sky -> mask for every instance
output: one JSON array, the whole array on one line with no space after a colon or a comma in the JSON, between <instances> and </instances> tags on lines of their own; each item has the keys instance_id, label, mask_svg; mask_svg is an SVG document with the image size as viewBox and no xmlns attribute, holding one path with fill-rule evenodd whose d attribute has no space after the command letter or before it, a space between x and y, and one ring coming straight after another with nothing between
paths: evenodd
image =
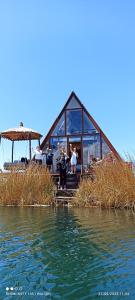
<instances>
[{"instance_id":1,"label":"sky","mask_svg":"<svg viewBox=\"0 0 135 300\"><path fill-rule=\"evenodd\" d=\"M122 155L127 152L132 153L135 151L135 141L134 137L135 129L135 36L135 0L129 0L19 0L0 0L0 113L0 131L18 126L21 120L26 127L32 128L38 131L45 136L63 106L73 90L105 133L118 152ZM4 140L2 140L0 147L0 167L2 167L3 161L11 161L11 143ZM15 160L28 153L28 142L21 143L15 142Z\"/></svg>"}]
</instances>

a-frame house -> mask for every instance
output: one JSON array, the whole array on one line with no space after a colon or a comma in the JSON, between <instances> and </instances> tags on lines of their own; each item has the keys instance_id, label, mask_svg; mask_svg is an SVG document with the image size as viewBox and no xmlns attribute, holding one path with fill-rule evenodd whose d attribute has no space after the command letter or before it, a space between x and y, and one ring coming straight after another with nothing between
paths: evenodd
<instances>
[{"instance_id":1,"label":"a-frame house","mask_svg":"<svg viewBox=\"0 0 135 300\"><path fill-rule=\"evenodd\" d=\"M53 159L53 172L56 172L57 168L56 165L58 153L62 146L70 157L70 144L72 144L72 147L76 147L79 155L77 169L86 171L88 169L90 162L93 158L97 158L97 157L101 159L106 156L111 151L117 159L121 159L118 153L103 132L96 122L86 109L74 92L72 92L67 101L64 107L57 118L46 136L43 141L41 145L41 149L45 152L47 148L51 148L54 154Z\"/></svg>"}]
</instances>

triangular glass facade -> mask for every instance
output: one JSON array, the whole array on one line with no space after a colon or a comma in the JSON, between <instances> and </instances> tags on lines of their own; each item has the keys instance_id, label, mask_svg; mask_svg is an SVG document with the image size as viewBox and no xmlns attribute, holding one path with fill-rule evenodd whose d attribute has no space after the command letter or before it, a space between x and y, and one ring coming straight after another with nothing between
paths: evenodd
<instances>
[{"instance_id":1,"label":"triangular glass facade","mask_svg":"<svg viewBox=\"0 0 135 300\"><path fill-rule=\"evenodd\" d=\"M96 126L96 122L93 123L92 118L78 99L75 95L71 95L69 99L66 105L60 115L55 122L52 127L50 131L44 141L42 149L45 151L47 147L51 148L54 155L53 158L53 173L57 172L57 157L62 147L70 157L70 144L72 144L72 147L76 147L78 152L78 163L77 167L78 171L83 170L85 173L89 168L92 158L101 158L107 155L111 150L110 143L104 140L102 136L102 133L98 126Z\"/></svg>"}]
</instances>

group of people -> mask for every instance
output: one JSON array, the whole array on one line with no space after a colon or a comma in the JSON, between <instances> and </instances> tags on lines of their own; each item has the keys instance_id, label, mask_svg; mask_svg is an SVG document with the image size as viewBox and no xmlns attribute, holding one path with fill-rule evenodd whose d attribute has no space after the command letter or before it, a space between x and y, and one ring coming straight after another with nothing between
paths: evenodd
<instances>
[{"instance_id":1,"label":"group of people","mask_svg":"<svg viewBox=\"0 0 135 300\"><path fill-rule=\"evenodd\" d=\"M39 146L37 146L36 149L33 149L34 159L37 164L42 165L45 160L45 164L50 171L53 164L53 154L51 149L47 148L47 149L45 153L41 150Z\"/></svg>"},{"instance_id":2,"label":"group of people","mask_svg":"<svg viewBox=\"0 0 135 300\"><path fill-rule=\"evenodd\" d=\"M55 158L52 149L47 148L45 152L42 151L39 146L35 149L33 150L34 154L34 158L36 162L41 166L44 160L46 166L49 170L49 171L53 170L53 166L55 160L55 168L59 173L60 177L59 186L62 189L66 189L66 183L67 173L75 174L76 173L76 169L78 157L77 149L76 148L72 148L72 144L70 144L70 156L68 156L66 152L64 147L60 147L59 143L57 146L57 156L55 152ZM113 155L111 151L102 159L91 157L90 164L88 170L88 171L91 170L92 171L95 166L104 163L113 162L114 164L115 160Z\"/></svg>"},{"instance_id":3,"label":"group of people","mask_svg":"<svg viewBox=\"0 0 135 300\"><path fill-rule=\"evenodd\" d=\"M72 148L72 144L70 144L70 158L67 154L64 147L60 148L58 144L58 151L56 160L57 170L59 172L60 176L60 187L61 189L65 189L66 187L66 176L67 172L74 173L72 174L76 173L76 170L78 155L76 148ZM52 149L47 148L45 153L41 150L39 146L35 149L33 150L35 162L39 164L40 165L42 165L44 158L45 160L45 164L49 171L53 168L53 154Z\"/></svg>"},{"instance_id":4,"label":"group of people","mask_svg":"<svg viewBox=\"0 0 135 300\"><path fill-rule=\"evenodd\" d=\"M67 171L71 173L71 174L75 174L76 172L76 168L77 164L78 154L76 148L72 148L72 144L70 144L70 148L71 158L66 153L64 148L62 148L60 152L60 156L57 159L57 163L59 171L60 177L60 188L62 189L66 189L66 177ZM69 171L69 165L71 165L71 171Z\"/></svg>"}]
</instances>

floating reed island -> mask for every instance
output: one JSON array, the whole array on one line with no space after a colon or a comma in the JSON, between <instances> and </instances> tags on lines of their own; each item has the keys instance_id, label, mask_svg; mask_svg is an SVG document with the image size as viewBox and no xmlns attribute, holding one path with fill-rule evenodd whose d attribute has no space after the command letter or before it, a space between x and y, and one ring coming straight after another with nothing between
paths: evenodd
<instances>
[{"instance_id":1,"label":"floating reed island","mask_svg":"<svg viewBox=\"0 0 135 300\"><path fill-rule=\"evenodd\" d=\"M92 175L84 176L81 180L78 188L75 193L73 198L68 202L71 206L82 207L90 207L113 208L130 208L135 209L135 176L131 167L131 165L126 164L123 162L116 161L115 163L105 163L93 166ZM57 205L56 200L57 188L54 182L53 175L44 167L36 165L31 165L24 171L26 172L19 173L14 167L9 174L0 173L0 205L26 206L47 205ZM70 190L67 190L68 195ZM61 201L61 204L66 203Z\"/></svg>"},{"instance_id":2,"label":"floating reed island","mask_svg":"<svg viewBox=\"0 0 135 300\"><path fill-rule=\"evenodd\" d=\"M95 206L105 208L131 208L135 209L135 176L132 169L131 164L126 164L123 162L116 161L114 164L110 163L106 164L95 165L93 169L94 178L91 181L91 178L88 178L81 181L80 185L73 203L74 206L79 206L88 207Z\"/></svg>"},{"instance_id":3,"label":"floating reed island","mask_svg":"<svg viewBox=\"0 0 135 300\"><path fill-rule=\"evenodd\" d=\"M36 165L34 167L33 165L28 167L25 171L25 172L20 173L16 171L16 168L13 168L9 174L0 174L0 205L13 205L17 206L32 205L48 205L52 204L54 200L54 186L52 178L48 170L47 169Z\"/></svg>"}]
</instances>

